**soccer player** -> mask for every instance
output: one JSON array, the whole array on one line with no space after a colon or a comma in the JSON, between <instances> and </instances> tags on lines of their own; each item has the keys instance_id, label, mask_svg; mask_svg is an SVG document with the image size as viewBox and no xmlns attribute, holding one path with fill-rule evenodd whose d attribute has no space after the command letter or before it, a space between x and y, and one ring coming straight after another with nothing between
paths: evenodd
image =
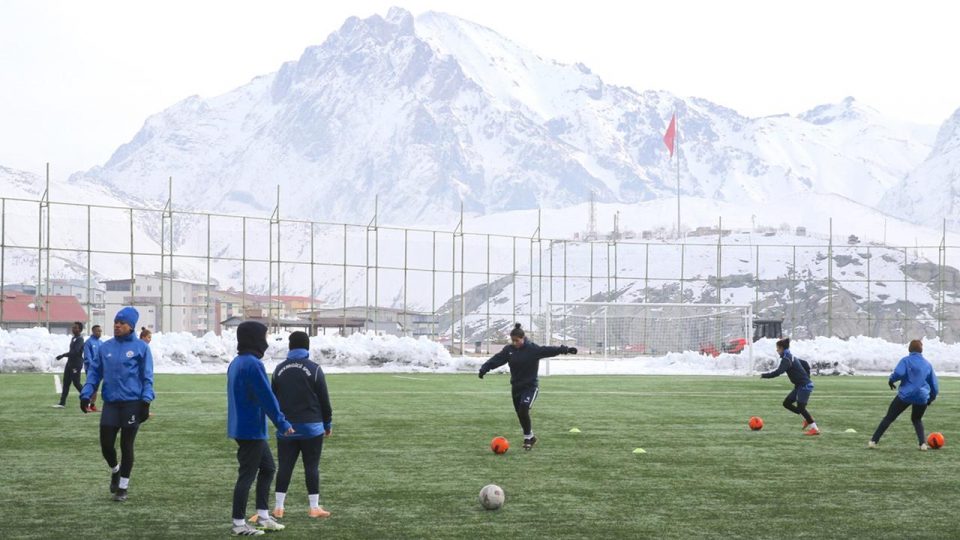
<instances>
[{"instance_id":1,"label":"soccer player","mask_svg":"<svg viewBox=\"0 0 960 540\"><path fill-rule=\"evenodd\" d=\"M89 379L89 366L92 359L98 352L102 343L100 339L102 335L102 329L100 325L94 325L91 329L91 334L84 344L83 351L84 360L83 362L84 372ZM89 412L99 412L96 406L97 391L95 388L90 398Z\"/></svg>"},{"instance_id":2,"label":"soccer player","mask_svg":"<svg viewBox=\"0 0 960 540\"><path fill-rule=\"evenodd\" d=\"M72 324L71 331L73 336L71 340L68 352L58 355L55 359L60 360L67 357L67 361L64 367L62 389L59 403L52 406L55 408L64 408L71 384L80 392L82 388L80 381L80 372L83 365L83 356L84 342L81 336L84 324L78 321Z\"/></svg>"},{"instance_id":3,"label":"soccer player","mask_svg":"<svg viewBox=\"0 0 960 540\"><path fill-rule=\"evenodd\" d=\"M902 358L889 377L888 383L891 390L896 390L896 382L901 381L898 392L889 406L887 414L882 420L868 443L868 448L876 448L881 437L897 417L909 407L912 407L911 418L919 442L919 450L924 451L928 449L925 439L922 419L927 407L937 398L939 391L938 379L931 364L922 355L922 341L913 339L908 346L908 356Z\"/></svg>"},{"instance_id":4,"label":"soccer player","mask_svg":"<svg viewBox=\"0 0 960 540\"><path fill-rule=\"evenodd\" d=\"M807 409L807 404L814 388L810 375L809 365L804 361L793 356L789 349L790 345L790 338L784 338L776 342L776 350L781 359L778 367L773 371L761 374L761 378L774 378L784 373L788 375L789 380L794 384L794 389L787 395L782 404L788 410L803 417L801 428L805 430L804 435L815 436L820 434L818 426Z\"/></svg>"},{"instance_id":5,"label":"soccer player","mask_svg":"<svg viewBox=\"0 0 960 540\"><path fill-rule=\"evenodd\" d=\"M286 528L268 514L268 497L275 471L275 465L267 439L266 415L270 417L279 432L293 436L294 430L281 411L268 379L261 359L268 348L266 337L267 327L259 322L245 321L237 327L237 346L238 354L230 364L227 372L228 420L228 436L237 442L238 478L234 487L232 512L233 526L231 531L233 536L255 536L263 534L264 530L278 531ZM250 526L244 519L249 491L256 478L256 528Z\"/></svg>"},{"instance_id":6,"label":"soccer player","mask_svg":"<svg viewBox=\"0 0 960 540\"><path fill-rule=\"evenodd\" d=\"M103 403L100 424L100 442L102 454L111 470L110 492L114 494L113 501L127 501L130 476L134 463L134 445L140 424L148 419L150 404L154 400L153 377L153 360L148 346L134 336L134 330L140 314L135 308L128 306L118 311L114 320L114 337L101 345L97 354L91 358L87 379L80 396L80 408L85 413L89 412L90 399L98 386L102 382L101 394ZM115 445L118 432L120 436L121 457L118 465Z\"/></svg>"},{"instance_id":7,"label":"soccer player","mask_svg":"<svg viewBox=\"0 0 960 540\"><path fill-rule=\"evenodd\" d=\"M538 380L539 360L563 354L577 354L577 348L563 345L558 347L546 346L542 347L526 339L525 334L519 322L510 333L511 342L482 365L479 370L479 377L482 379L486 373L505 364L510 367L513 404L523 432L523 449L530 450L537 441L532 429L530 411L538 394Z\"/></svg>"},{"instance_id":8,"label":"soccer player","mask_svg":"<svg viewBox=\"0 0 960 540\"><path fill-rule=\"evenodd\" d=\"M298 331L290 334L288 358L276 367L271 384L282 411L296 432L292 436L277 432L278 457L279 461L276 483L276 503L273 515L278 518L283 518L285 497L298 456L302 454L304 471L309 504L309 518L326 518L330 516L330 512L322 508L319 503L320 491L319 467L324 439L332 434L332 409L323 371L319 365L309 359L310 342L308 334Z\"/></svg>"}]
</instances>

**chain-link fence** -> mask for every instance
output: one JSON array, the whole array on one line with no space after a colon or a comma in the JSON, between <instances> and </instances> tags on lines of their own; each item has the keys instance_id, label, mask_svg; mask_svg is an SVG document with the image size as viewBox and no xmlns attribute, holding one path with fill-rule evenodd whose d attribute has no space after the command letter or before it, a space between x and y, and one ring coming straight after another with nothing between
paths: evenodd
<instances>
[{"instance_id":1,"label":"chain-link fence","mask_svg":"<svg viewBox=\"0 0 960 540\"><path fill-rule=\"evenodd\" d=\"M957 340L960 312L957 307L958 273L948 262L959 251L941 238L939 245L898 247L806 235L798 231L730 231L717 228L679 239L658 238L644 230L640 239L615 235L594 241L540 237L540 227L527 236L467 232L463 220L444 231L378 225L376 215L365 225L281 219L277 209L270 218L174 210L171 201L162 208L132 208L53 202L46 195L40 200L0 198L0 281L5 285L0 304L0 320L6 329L39 325L65 332L74 318L105 325L122 305L136 305L141 312L141 324L155 331L218 332L251 317L276 327L345 333L365 330L435 339L457 350L486 353L504 341L514 322L522 322L537 338L549 302L646 302L751 304L756 317L783 320L784 333L797 337L866 335L902 342L915 337L935 337L951 343ZM65 308L73 296L82 313Z\"/></svg>"}]
</instances>

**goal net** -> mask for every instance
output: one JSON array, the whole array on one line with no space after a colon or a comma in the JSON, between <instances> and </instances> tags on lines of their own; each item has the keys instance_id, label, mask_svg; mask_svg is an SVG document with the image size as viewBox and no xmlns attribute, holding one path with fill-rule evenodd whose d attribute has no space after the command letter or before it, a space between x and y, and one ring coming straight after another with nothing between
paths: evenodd
<instances>
[{"instance_id":1,"label":"goal net","mask_svg":"<svg viewBox=\"0 0 960 540\"><path fill-rule=\"evenodd\" d=\"M752 341L750 332L753 308L749 305L703 304L607 303L591 302L550 302L544 316L545 342L553 345L564 344L578 347L580 354L604 358L647 356L662 356L668 353L692 351L711 356L718 356L723 353L748 354L752 365Z\"/></svg>"}]
</instances>

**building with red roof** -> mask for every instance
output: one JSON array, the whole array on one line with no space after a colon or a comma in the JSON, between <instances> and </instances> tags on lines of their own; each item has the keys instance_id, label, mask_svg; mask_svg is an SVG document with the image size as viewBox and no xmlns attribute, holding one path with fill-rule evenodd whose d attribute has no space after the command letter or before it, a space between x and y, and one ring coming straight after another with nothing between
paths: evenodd
<instances>
[{"instance_id":1,"label":"building with red roof","mask_svg":"<svg viewBox=\"0 0 960 540\"><path fill-rule=\"evenodd\" d=\"M7 330L36 327L49 327L51 333L69 333L74 321L87 322L87 314L76 297L64 295L37 296L23 293L5 291L0 294L0 301L2 305L0 309L0 326Z\"/></svg>"}]
</instances>

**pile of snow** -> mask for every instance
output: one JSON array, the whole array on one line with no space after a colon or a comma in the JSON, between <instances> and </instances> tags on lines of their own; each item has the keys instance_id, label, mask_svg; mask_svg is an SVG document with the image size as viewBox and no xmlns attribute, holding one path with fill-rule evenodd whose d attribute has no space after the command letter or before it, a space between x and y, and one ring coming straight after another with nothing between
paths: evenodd
<instances>
[{"instance_id":1,"label":"pile of snow","mask_svg":"<svg viewBox=\"0 0 960 540\"><path fill-rule=\"evenodd\" d=\"M487 357L452 357L441 344L425 339L357 333L349 336L315 336L311 338L311 357L331 373L354 372L444 372L475 371ZM754 344L752 362L748 353L707 356L694 352L672 353L659 357L646 357L609 359L567 356L541 363L541 374L611 374L718 375L744 375L773 369L777 362L775 340L765 339ZM888 374L907 352L905 344L861 336L848 339L819 337L814 339L793 341L791 348L794 355L807 360L818 375ZM151 345L156 373L224 373L236 352L236 333L226 331L221 337L211 333L198 337L185 333L155 333ZM69 335L51 334L43 328L8 331L0 330L0 372L61 372L64 365L54 357L69 348ZM924 339L924 356L932 363L939 374L960 374L960 344L946 344L935 338ZM269 347L263 359L269 372L286 357L288 333L268 335Z\"/></svg>"}]
</instances>

